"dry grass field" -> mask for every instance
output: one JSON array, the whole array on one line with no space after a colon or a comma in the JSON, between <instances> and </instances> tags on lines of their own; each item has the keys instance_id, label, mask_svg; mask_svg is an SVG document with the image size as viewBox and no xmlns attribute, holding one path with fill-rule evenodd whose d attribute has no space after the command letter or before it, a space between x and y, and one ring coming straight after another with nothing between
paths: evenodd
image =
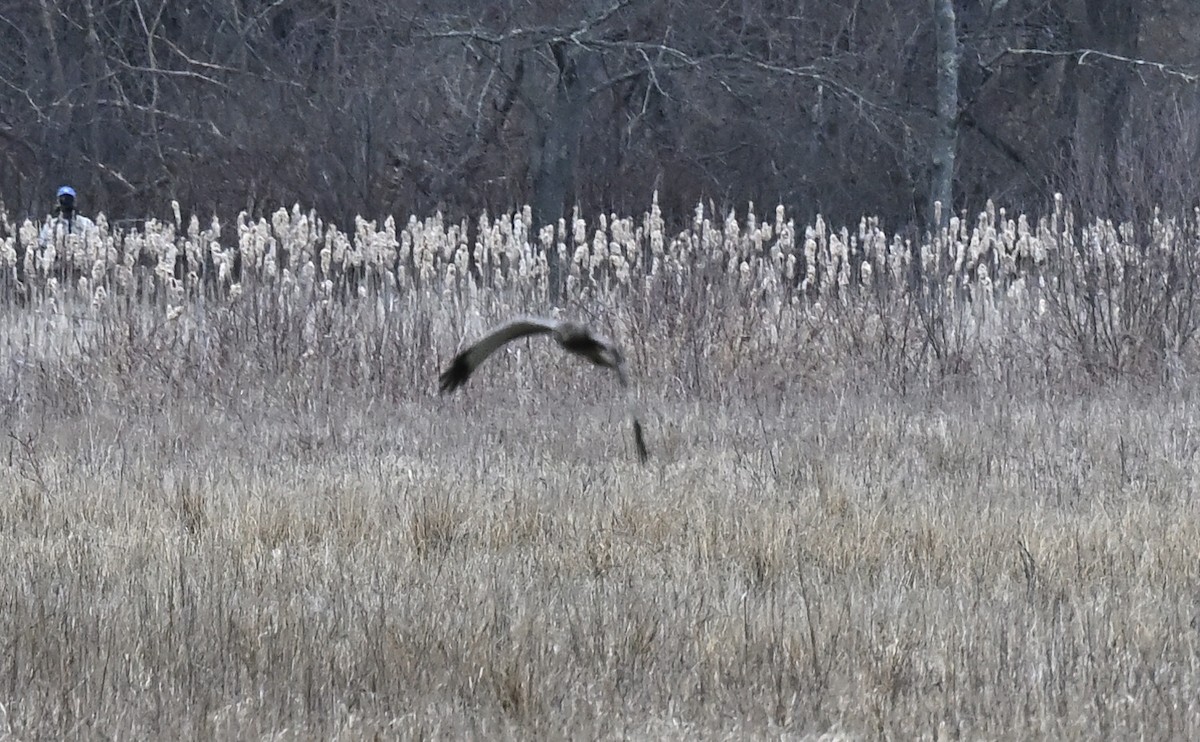
<instances>
[{"instance_id":1,"label":"dry grass field","mask_svg":"<svg viewBox=\"0 0 1200 742\"><path fill-rule=\"evenodd\" d=\"M104 234L82 277L31 264L0 312L0 641L0 737L18 739L913 739L1195 739L1200 733L1200 414L1186 292L1149 275L1153 229L1099 243L1100 258L1013 260L1002 288L1003 249L946 268L954 290L940 292L938 277L882 283L888 262L814 289L799 285L809 264L819 278L838 246L784 242L791 225L756 237L753 224L699 225L682 240L648 230L627 243L664 262L656 272L615 256L569 274L565 313L593 320L627 345L646 419L651 463L638 466L614 381L537 338L507 347L454 396L436 397L436 373L462 340L511 312L545 310L547 270L532 254L468 268L461 252L488 249L445 226L408 225L395 242L433 245L428 267L410 251L406 274L393 266L355 282L327 265L287 214L213 241L215 287L195 267L173 273L163 245L189 250L187 232ZM252 261L264 233L289 249L271 271ZM1184 224L1159 251L1181 261L1197 230ZM321 240L370 246L371 227ZM849 244L850 258L897 243ZM222 250L242 254L240 271L224 266ZM6 252L23 238L5 221ZM681 259L702 244L718 258Z\"/></svg>"}]
</instances>

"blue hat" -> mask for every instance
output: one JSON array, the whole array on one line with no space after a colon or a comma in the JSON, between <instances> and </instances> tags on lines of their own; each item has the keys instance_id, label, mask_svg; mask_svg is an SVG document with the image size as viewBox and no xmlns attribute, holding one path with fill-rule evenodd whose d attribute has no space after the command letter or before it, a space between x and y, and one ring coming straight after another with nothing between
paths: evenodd
<instances>
[{"instance_id":1,"label":"blue hat","mask_svg":"<svg viewBox=\"0 0 1200 742\"><path fill-rule=\"evenodd\" d=\"M76 196L76 192L72 187L64 185L59 188L57 192L57 197L61 197L64 195L69 195L73 198L77 197Z\"/></svg>"}]
</instances>

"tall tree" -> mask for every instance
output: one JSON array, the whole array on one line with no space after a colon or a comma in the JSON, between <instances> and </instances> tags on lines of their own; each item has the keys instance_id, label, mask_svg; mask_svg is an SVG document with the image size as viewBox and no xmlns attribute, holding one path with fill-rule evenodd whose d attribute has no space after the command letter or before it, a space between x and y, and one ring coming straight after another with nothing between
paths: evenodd
<instances>
[{"instance_id":1,"label":"tall tree","mask_svg":"<svg viewBox=\"0 0 1200 742\"><path fill-rule=\"evenodd\" d=\"M935 223L931 213L930 224L935 227L944 225L954 210L953 189L957 143L958 115L958 40L953 0L929 0L934 18L936 57L936 83L935 87L936 107L934 129L931 147L933 169L930 186L930 204L941 203L941 224Z\"/></svg>"}]
</instances>

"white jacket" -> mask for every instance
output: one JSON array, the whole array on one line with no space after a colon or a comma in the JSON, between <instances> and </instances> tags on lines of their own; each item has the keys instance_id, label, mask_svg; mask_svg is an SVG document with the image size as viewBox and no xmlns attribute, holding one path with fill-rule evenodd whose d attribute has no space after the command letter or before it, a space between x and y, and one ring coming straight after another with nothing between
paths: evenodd
<instances>
[{"instance_id":1,"label":"white jacket","mask_svg":"<svg viewBox=\"0 0 1200 742\"><path fill-rule=\"evenodd\" d=\"M39 237L39 246L44 248L52 242L57 245L62 243L68 234L77 234L85 238L96 231L96 225L91 219L75 212L69 220L59 215L50 217L42 228Z\"/></svg>"}]
</instances>

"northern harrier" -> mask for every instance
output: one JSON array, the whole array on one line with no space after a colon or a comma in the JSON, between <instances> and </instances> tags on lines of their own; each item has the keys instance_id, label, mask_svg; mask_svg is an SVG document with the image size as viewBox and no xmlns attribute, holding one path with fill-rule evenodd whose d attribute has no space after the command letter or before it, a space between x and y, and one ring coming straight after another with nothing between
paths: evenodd
<instances>
[{"instance_id":1,"label":"northern harrier","mask_svg":"<svg viewBox=\"0 0 1200 742\"><path fill-rule=\"evenodd\" d=\"M629 380L625 359L619 348L611 341L594 333L586 326L572 322L529 317L522 317L508 322L496 328L457 355L440 375L440 392L452 391L465 384L472 373L495 351L509 341L530 335L549 334L566 350L590 361L594 364L615 371L622 388L628 389ZM631 406L630 413L633 423L634 437L639 459L644 463L648 458L641 425Z\"/></svg>"}]
</instances>

